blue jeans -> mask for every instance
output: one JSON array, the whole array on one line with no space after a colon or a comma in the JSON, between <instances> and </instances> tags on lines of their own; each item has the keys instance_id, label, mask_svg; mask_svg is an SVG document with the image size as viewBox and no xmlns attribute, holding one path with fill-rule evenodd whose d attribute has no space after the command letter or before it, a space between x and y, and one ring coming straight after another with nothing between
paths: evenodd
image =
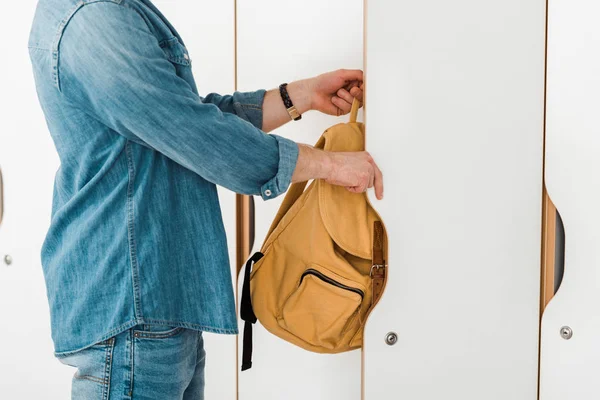
<instances>
[{"instance_id":1,"label":"blue jeans","mask_svg":"<svg viewBox=\"0 0 600 400\"><path fill-rule=\"evenodd\" d=\"M123 399L142 400L204 400L204 385L205 353L202 332L178 327L145 324L136 326L113 337L82 350L59 358L62 363L77 368L72 381L72 400L119 400Z\"/></svg>"}]
</instances>

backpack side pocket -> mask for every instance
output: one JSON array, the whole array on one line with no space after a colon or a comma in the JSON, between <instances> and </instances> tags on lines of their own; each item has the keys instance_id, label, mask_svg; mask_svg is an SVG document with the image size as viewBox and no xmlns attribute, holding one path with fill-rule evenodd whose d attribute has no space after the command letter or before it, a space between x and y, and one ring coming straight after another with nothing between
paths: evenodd
<instances>
[{"instance_id":1,"label":"backpack side pocket","mask_svg":"<svg viewBox=\"0 0 600 400\"><path fill-rule=\"evenodd\" d=\"M319 265L311 264L301 275L298 285L285 302L277 319L279 326L300 339L314 346L332 350L339 346L340 340L349 329L354 326L365 297L365 288L360 284L343 277Z\"/></svg>"}]
</instances>

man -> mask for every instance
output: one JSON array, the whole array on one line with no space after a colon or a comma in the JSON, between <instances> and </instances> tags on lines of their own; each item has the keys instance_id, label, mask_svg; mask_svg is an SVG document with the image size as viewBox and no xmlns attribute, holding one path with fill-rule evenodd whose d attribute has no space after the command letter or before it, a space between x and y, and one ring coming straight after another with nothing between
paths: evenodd
<instances>
[{"instance_id":1,"label":"man","mask_svg":"<svg viewBox=\"0 0 600 400\"><path fill-rule=\"evenodd\" d=\"M52 220L41 254L50 307L55 355L64 363L78 368L73 380L72 397L78 399L203 399L205 357L201 331L234 334L238 331L226 243L215 184L219 184L234 191L271 200L286 190L291 182L322 179L359 193L374 185L378 199L383 192L382 175L368 153L327 153L268 133L291 119L286 108L292 103L300 113L313 109L336 115L349 112L353 97L362 98L362 71L341 70L293 83L278 90L199 97L186 48L176 31L149 0L40 0L31 32L29 47L39 99L62 164L55 179Z\"/></svg>"}]
</instances>

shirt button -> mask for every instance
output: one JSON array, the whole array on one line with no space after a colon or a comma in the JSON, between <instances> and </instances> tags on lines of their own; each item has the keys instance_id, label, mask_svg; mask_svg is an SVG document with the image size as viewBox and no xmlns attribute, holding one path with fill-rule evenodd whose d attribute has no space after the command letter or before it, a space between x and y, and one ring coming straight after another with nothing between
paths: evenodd
<instances>
[{"instance_id":1,"label":"shirt button","mask_svg":"<svg viewBox=\"0 0 600 400\"><path fill-rule=\"evenodd\" d=\"M265 195L268 197L270 197L272 194L271 190L267 189L266 191L265 189Z\"/></svg>"},{"instance_id":2,"label":"shirt button","mask_svg":"<svg viewBox=\"0 0 600 400\"><path fill-rule=\"evenodd\" d=\"M189 55L188 54L184 54L184 59L189 60Z\"/></svg>"}]
</instances>

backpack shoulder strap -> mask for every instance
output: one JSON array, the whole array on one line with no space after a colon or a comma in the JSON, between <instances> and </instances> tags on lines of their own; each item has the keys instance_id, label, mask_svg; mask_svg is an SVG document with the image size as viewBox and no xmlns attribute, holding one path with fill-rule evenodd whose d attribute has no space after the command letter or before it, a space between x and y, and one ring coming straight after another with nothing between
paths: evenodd
<instances>
[{"instance_id":1,"label":"backpack shoulder strap","mask_svg":"<svg viewBox=\"0 0 600 400\"><path fill-rule=\"evenodd\" d=\"M352 123L356 123L357 121L358 112L361 104L360 101L355 98L354 97L350 114L350 118L349 122Z\"/></svg>"},{"instance_id":2,"label":"backpack shoulder strap","mask_svg":"<svg viewBox=\"0 0 600 400\"><path fill-rule=\"evenodd\" d=\"M307 185L307 181L299 182L292 184L288 190L280 207L272 223L266 236L266 241L277 226L283 217L289 210L292 206L300 197L303 193ZM323 149L325 142L325 137L323 134L313 148L319 149Z\"/></svg>"}]
</instances>

